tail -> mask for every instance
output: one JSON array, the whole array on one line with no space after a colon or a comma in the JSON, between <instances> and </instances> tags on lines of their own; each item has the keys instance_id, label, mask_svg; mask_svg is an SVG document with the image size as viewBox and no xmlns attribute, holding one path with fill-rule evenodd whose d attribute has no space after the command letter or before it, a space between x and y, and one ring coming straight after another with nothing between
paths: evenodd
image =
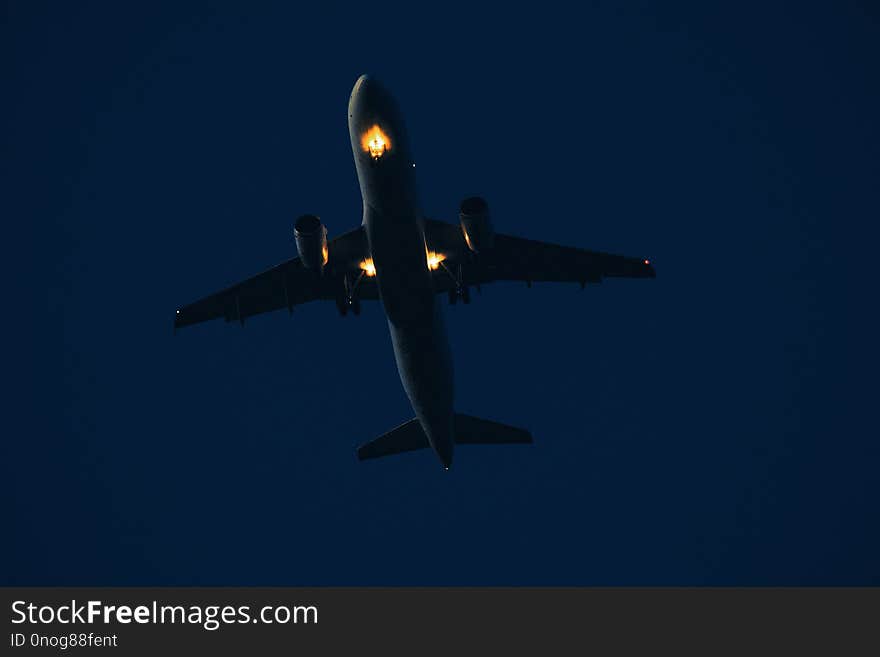
<instances>
[{"instance_id":1,"label":"tail","mask_svg":"<svg viewBox=\"0 0 880 657\"><path fill-rule=\"evenodd\" d=\"M454 440L455 444L524 444L534 442L531 433L526 430L479 418L462 414L454 414L455 429ZM360 460L372 459L409 451L427 448L431 446L425 433L418 419L412 419L387 433L359 447L357 453Z\"/></svg>"}]
</instances>

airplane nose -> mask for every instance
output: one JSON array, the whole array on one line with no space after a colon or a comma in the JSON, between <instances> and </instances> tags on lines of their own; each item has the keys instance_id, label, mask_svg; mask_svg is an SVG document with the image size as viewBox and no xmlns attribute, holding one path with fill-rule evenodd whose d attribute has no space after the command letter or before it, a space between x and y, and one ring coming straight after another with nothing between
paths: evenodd
<instances>
[{"instance_id":1,"label":"airplane nose","mask_svg":"<svg viewBox=\"0 0 880 657\"><path fill-rule=\"evenodd\" d=\"M368 74L362 74L356 81L354 87L354 92L356 93L360 91L369 85L371 79Z\"/></svg>"},{"instance_id":2,"label":"airplane nose","mask_svg":"<svg viewBox=\"0 0 880 657\"><path fill-rule=\"evenodd\" d=\"M377 101L380 94L376 79L368 74L363 74L356 81L352 90L349 102L349 119L358 123L367 115L372 113L379 103Z\"/></svg>"},{"instance_id":3,"label":"airplane nose","mask_svg":"<svg viewBox=\"0 0 880 657\"><path fill-rule=\"evenodd\" d=\"M357 79L350 98L348 116L350 137L356 158L365 161L370 158L374 164L391 159L406 161L407 148L403 125L396 102L388 90L372 75L364 74ZM397 154L401 155L397 158L393 158Z\"/></svg>"},{"instance_id":4,"label":"airplane nose","mask_svg":"<svg viewBox=\"0 0 880 657\"><path fill-rule=\"evenodd\" d=\"M380 105L385 104L388 95L383 86L376 77L369 74L363 74L357 80L354 86L352 94L352 98L357 100L362 104L374 105L378 104Z\"/></svg>"}]
</instances>

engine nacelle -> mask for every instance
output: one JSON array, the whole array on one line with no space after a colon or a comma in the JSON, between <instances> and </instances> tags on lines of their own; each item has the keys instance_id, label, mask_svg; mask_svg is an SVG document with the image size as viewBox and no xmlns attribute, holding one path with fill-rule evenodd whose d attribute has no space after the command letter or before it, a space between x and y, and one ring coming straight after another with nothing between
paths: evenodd
<instances>
[{"instance_id":1,"label":"engine nacelle","mask_svg":"<svg viewBox=\"0 0 880 657\"><path fill-rule=\"evenodd\" d=\"M489 250L493 247L494 239L494 230L491 223L487 201L480 197L468 197L460 203L460 222L467 246L472 252L477 253Z\"/></svg>"},{"instance_id":2,"label":"engine nacelle","mask_svg":"<svg viewBox=\"0 0 880 657\"><path fill-rule=\"evenodd\" d=\"M295 221L294 233L298 254L304 266L310 270L322 271L328 260L327 229L316 215L302 215Z\"/></svg>"}]
</instances>

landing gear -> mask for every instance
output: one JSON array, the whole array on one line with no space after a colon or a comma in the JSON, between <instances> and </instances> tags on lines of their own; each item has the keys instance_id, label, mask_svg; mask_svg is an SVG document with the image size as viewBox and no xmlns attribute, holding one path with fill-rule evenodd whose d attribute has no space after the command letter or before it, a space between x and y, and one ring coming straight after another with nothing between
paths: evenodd
<instances>
[{"instance_id":1,"label":"landing gear","mask_svg":"<svg viewBox=\"0 0 880 657\"><path fill-rule=\"evenodd\" d=\"M459 298L460 298L464 304L470 304L471 300L470 291L468 286L456 286L458 287L449 290L448 295L449 303L454 306Z\"/></svg>"},{"instance_id":2,"label":"landing gear","mask_svg":"<svg viewBox=\"0 0 880 657\"><path fill-rule=\"evenodd\" d=\"M361 312L361 301L357 293L357 289L366 272L362 271L352 283L347 275L343 280L343 293L336 297L336 303L340 316L346 316L350 308L354 316L360 316Z\"/></svg>"},{"instance_id":3,"label":"landing gear","mask_svg":"<svg viewBox=\"0 0 880 657\"><path fill-rule=\"evenodd\" d=\"M448 297L450 305L455 305L460 297L464 304L469 304L471 300L470 291L469 287L463 283L463 274L461 262L458 264L455 273L448 267L445 262L440 262L440 265L453 281L454 285L448 292Z\"/></svg>"}]
</instances>

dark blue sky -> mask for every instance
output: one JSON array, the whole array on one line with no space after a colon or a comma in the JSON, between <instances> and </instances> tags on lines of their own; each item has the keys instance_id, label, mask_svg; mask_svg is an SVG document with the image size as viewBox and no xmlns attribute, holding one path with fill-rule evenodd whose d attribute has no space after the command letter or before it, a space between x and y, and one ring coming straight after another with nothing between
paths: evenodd
<instances>
[{"instance_id":1,"label":"dark blue sky","mask_svg":"<svg viewBox=\"0 0 880 657\"><path fill-rule=\"evenodd\" d=\"M509 4L503 12L445 6L302 8L295 4L83 3L6 2L3 18L3 198L7 381L3 456L3 582L27 584L880 584L876 320L880 23L872 3L708 8L704 4L593 3L567 9ZM469 307L447 308L460 411L528 427L537 438L534 447L462 448L448 474L429 451L360 465L354 448L412 416L397 376L381 307L369 304L361 318L339 319L331 303L252 319L244 330L221 322L171 334L173 308L293 256L293 219L305 211L320 214L333 234L358 225L362 211L345 123L350 87L362 72L376 73L395 93L408 119L425 213L454 221L459 199L476 192L488 198L498 231L653 259L657 281L612 281L580 293L577 286L495 284Z\"/></svg>"}]
</instances>

